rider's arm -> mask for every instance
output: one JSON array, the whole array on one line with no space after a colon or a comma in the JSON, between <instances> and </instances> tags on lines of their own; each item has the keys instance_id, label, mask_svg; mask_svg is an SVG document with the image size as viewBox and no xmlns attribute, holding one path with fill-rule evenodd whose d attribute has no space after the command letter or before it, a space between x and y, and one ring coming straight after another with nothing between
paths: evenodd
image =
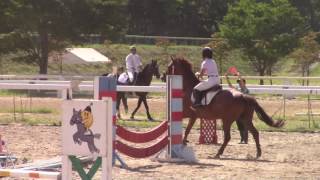
<instances>
[{"instance_id":1,"label":"rider's arm","mask_svg":"<svg viewBox=\"0 0 320 180\"><path fill-rule=\"evenodd\" d=\"M244 80L241 75L239 71L237 74L238 76L239 81L240 79L241 86L244 86L245 88Z\"/></svg>"},{"instance_id":2,"label":"rider's arm","mask_svg":"<svg viewBox=\"0 0 320 180\"><path fill-rule=\"evenodd\" d=\"M127 71L133 72L134 71L134 67L132 57L133 56L129 55L126 57L126 65Z\"/></svg>"},{"instance_id":3,"label":"rider's arm","mask_svg":"<svg viewBox=\"0 0 320 180\"><path fill-rule=\"evenodd\" d=\"M206 70L207 69L203 68L200 70L199 79L202 79L205 74L206 76Z\"/></svg>"},{"instance_id":4,"label":"rider's arm","mask_svg":"<svg viewBox=\"0 0 320 180\"><path fill-rule=\"evenodd\" d=\"M229 87L231 88L235 88L231 83L229 78L228 75L229 74L225 74L226 79Z\"/></svg>"},{"instance_id":5,"label":"rider's arm","mask_svg":"<svg viewBox=\"0 0 320 180\"><path fill-rule=\"evenodd\" d=\"M202 79L204 75L207 75L206 71L205 62L202 62L199 76L198 75L199 79Z\"/></svg>"}]
</instances>

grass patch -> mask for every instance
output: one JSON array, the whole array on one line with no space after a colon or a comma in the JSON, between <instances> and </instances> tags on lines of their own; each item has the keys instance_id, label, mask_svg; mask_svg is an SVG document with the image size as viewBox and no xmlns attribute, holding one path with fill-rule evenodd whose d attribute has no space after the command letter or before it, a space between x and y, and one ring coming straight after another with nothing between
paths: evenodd
<instances>
[{"instance_id":1,"label":"grass patch","mask_svg":"<svg viewBox=\"0 0 320 180\"><path fill-rule=\"evenodd\" d=\"M20 96L24 97L28 96L28 92L27 94L26 90L0 90L0 97L15 96Z\"/></svg>"},{"instance_id":2,"label":"grass patch","mask_svg":"<svg viewBox=\"0 0 320 180\"><path fill-rule=\"evenodd\" d=\"M56 113L54 114L59 113L55 110L53 110L49 108L43 107L35 108L31 109L27 108L26 109L22 109L18 106L15 110L15 112L13 108L8 108L0 109L0 113L14 113L14 112L18 114L24 113L39 114L47 114Z\"/></svg>"}]
</instances>

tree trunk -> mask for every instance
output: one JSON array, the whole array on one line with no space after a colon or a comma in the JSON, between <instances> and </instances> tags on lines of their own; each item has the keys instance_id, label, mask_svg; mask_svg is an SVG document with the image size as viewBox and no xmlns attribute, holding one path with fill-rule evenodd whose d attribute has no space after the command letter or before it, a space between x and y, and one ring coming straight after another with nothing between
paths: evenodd
<instances>
[{"instance_id":1,"label":"tree trunk","mask_svg":"<svg viewBox=\"0 0 320 180\"><path fill-rule=\"evenodd\" d=\"M303 65L302 68L302 77L305 77L305 69ZM304 79L302 79L302 86L304 86Z\"/></svg>"},{"instance_id":2,"label":"tree trunk","mask_svg":"<svg viewBox=\"0 0 320 180\"><path fill-rule=\"evenodd\" d=\"M259 70L259 74L260 76L264 76L265 74L264 70ZM260 79L260 85L264 85L264 80L262 79Z\"/></svg>"},{"instance_id":3,"label":"tree trunk","mask_svg":"<svg viewBox=\"0 0 320 180\"><path fill-rule=\"evenodd\" d=\"M47 23L42 23L39 28L40 47L40 55L39 70L39 74L47 74L48 64L49 46L49 38L47 26Z\"/></svg>"},{"instance_id":4,"label":"tree trunk","mask_svg":"<svg viewBox=\"0 0 320 180\"><path fill-rule=\"evenodd\" d=\"M273 68L269 67L267 69L267 74L268 76L272 76L272 69ZM270 85L274 84L273 83L271 78L270 81Z\"/></svg>"},{"instance_id":5,"label":"tree trunk","mask_svg":"<svg viewBox=\"0 0 320 180\"><path fill-rule=\"evenodd\" d=\"M309 77L310 73L310 66L311 64L307 66L306 72L306 76ZM309 85L309 79L307 79L307 83L306 83L308 87Z\"/></svg>"}]
</instances>

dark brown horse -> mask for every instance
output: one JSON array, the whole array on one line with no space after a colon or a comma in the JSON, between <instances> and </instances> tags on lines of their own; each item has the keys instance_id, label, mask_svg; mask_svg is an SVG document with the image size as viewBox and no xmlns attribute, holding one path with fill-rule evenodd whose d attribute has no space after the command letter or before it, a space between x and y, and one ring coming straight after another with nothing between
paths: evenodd
<instances>
[{"instance_id":1,"label":"dark brown horse","mask_svg":"<svg viewBox=\"0 0 320 180\"><path fill-rule=\"evenodd\" d=\"M186 60L177 58L172 60L168 67L167 72L168 75L183 75L183 89L184 93L183 104L183 117L190 117L185 133L183 140L184 144L188 143L187 139L191 129L193 126L197 118L212 119L220 119L222 120L224 135L224 141L218 152L215 157L218 158L222 155L224 150L228 143L231 137L230 132L231 125L233 121L240 118L243 122L242 122L252 134L254 138L256 144L257 152L257 158L261 156L261 150L259 140L259 133L252 123L253 115L255 111L260 119L265 122L269 126L278 128L283 126L283 121L273 121L266 113L253 97L247 95L243 95L233 96L231 92L227 90L222 90L217 94L209 105L194 109L191 106L192 104L190 99L193 88L195 86L200 82L192 71L192 65Z\"/></svg>"},{"instance_id":2,"label":"dark brown horse","mask_svg":"<svg viewBox=\"0 0 320 180\"><path fill-rule=\"evenodd\" d=\"M157 76L156 77L158 80L160 77L159 67L156 60L152 60L151 63L147 64L143 69L142 71L138 73L137 78L135 85L136 86L150 86L153 76ZM140 107L142 102L144 104L146 111L148 120L150 121L154 121L154 120L151 116L149 111L149 107L147 103L147 96L148 92L136 92L136 94L139 98L138 101L137 106L132 113L130 118L133 119L136 113Z\"/></svg>"}]
</instances>

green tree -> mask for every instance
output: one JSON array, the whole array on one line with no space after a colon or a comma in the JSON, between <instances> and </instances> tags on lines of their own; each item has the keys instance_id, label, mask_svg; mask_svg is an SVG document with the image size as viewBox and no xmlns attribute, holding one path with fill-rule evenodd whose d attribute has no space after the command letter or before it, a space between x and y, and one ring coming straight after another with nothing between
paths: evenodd
<instances>
[{"instance_id":1,"label":"green tree","mask_svg":"<svg viewBox=\"0 0 320 180\"><path fill-rule=\"evenodd\" d=\"M299 39L299 47L294 50L289 56L290 57L295 59L296 65L295 67L300 68L303 77L311 75L310 74L310 68L313 63L318 62L320 61L320 44L315 40L320 37L320 33L318 32L310 32L305 36ZM303 83L304 85L304 80Z\"/></svg>"},{"instance_id":2,"label":"green tree","mask_svg":"<svg viewBox=\"0 0 320 180\"><path fill-rule=\"evenodd\" d=\"M215 33L213 36L213 40L208 45L213 48L214 58L218 64L220 74L221 72L222 74L225 65L228 64L228 60L227 58L231 50L231 47L227 39L221 37L219 33Z\"/></svg>"},{"instance_id":3,"label":"green tree","mask_svg":"<svg viewBox=\"0 0 320 180\"><path fill-rule=\"evenodd\" d=\"M228 14L225 16L221 25L221 32L222 36L228 39L231 45L235 48L241 48L246 56L247 56L254 70L259 73L260 76L264 76L265 74L272 75L272 68L281 58L291 52L298 44L298 39L302 33L304 25L304 20L299 13L297 9L290 4L287 0L273 0L269 2L257 2L254 0L240 0L239 2L229 7ZM259 83L263 84L262 79Z\"/></svg>"},{"instance_id":4,"label":"green tree","mask_svg":"<svg viewBox=\"0 0 320 180\"><path fill-rule=\"evenodd\" d=\"M95 33L111 39L115 37L120 33L124 31L126 20L122 14L125 9L126 1L104 0L49 0L45 1L31 0L5 0L1 4L0 8L5 10L7 15L5 21L10 22L10 26L7 27L6 37L15 44L11 51L18 51L24 54L23 59L27 59L38 64L40 74L47 74L48 61L49 53L53 51L60 50L70 43L76 43L81 42L82 38L89 34ZM6 44L5 38L0 44Z\"/></svg>"},{"instance_id":5,"label":"green tree","mask_svg":"<svg viewBox=\"0 0 320 180\"><path fill-rule=\"evenodd\" d=\"M309 27L314 31L320 31L320 1L318 0L290 0L290 1L299 11L306 19Z\"/></svg>"},{"instance_id":6,"label":"green tree","mask_svg":"<svg viewBox=\"0 0 320 180\"><path fill-rule=\"evenodd\" d=\"M219 23L227 12L228 2L232 2L234 0L158 0L128 0L129 25L128 32L130 34L155 35L184 36L208 37L215 31L219 29L218 25Z\"/></svg>"}]
</instances>

